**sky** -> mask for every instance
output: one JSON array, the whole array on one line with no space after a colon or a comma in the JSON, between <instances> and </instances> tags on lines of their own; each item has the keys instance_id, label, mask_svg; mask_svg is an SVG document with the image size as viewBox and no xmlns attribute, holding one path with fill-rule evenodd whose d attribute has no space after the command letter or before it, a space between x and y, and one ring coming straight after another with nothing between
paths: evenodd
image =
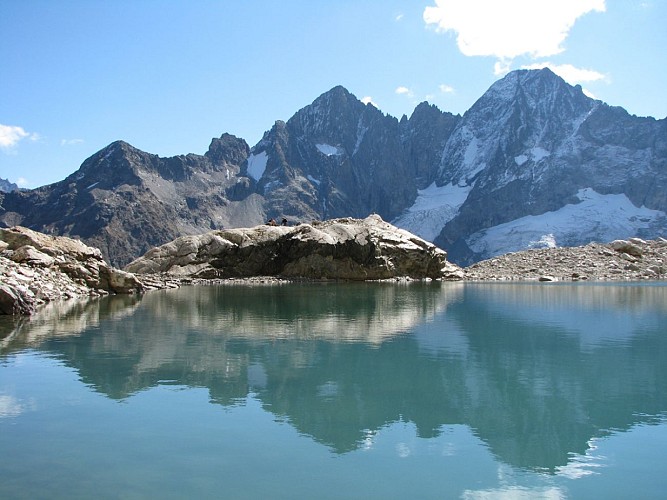
<instances>
[{"instance_id":1,"label":"sky","mask_svg":"<svg viewBox=\"0 0 667 500\"><path fill-rule=\"evenodd\" d=\"M394 117L410 116L418 103L427 101L444 111L462 115L496 81L513 69L549 67L571 84L580 84L588 95L639 116L667 117L667 0L283 0L113 0L0 0L0 177L29 189L59 181L77 170L83 161L115 140L123 140L144 151L162 156L207 152L211 139L229 133L246 140L252 148L277 120L285 120L336 85L342 85L361 100Z\"/></svg>"}]
</instances>

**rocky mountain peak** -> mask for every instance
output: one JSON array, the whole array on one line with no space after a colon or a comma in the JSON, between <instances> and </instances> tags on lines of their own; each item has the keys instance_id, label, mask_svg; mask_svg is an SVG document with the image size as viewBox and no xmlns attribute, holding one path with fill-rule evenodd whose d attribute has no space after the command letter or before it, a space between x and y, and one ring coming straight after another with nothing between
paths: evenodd
<instances>
[{"instance_id":1,"label":"rocky mountain peak","mask_svg":"<svg viewBox=\"0 0 667 500\"><path fill-rule=\"evenodd\" d=\"M84 161L79 170L64 180L68 183L75 182L89 187L93 185L110 189L114 186L126 185L137 185L141 183L139 172L139 165L145 167L150 166L154 167L158 157L144 152L119 139L105 147Z\"/></svg>"},{"instance_id":2,"label":"rocky mountain peak","mask_svg":"<svg viewBox=\"0 0 667 500\"><path fill-rule=\"evenodd\" d=\"M205 155L215 166L225 166L230 164L235 165L239 165L243 163L250 153L250 149L246 141L228 133L224 133L221 137L212 139L208 150Z\"/></svg>"},{"instance_id":3,"label":"rocky mountain peak","mask_svg":"<svg viewBox=\"0 0 667 500\"><path fill-rule=\"evenodd\" d=\"M313 137L332 138L332 133L339 135L337 139L341 139L340 135L349 128L350 123L356 123L366 108L364 104L342 86L337 86L320 96L311 104L301 109L287 122L290 129L299 133L305 133Z\"/></svg>"},{"instance_id":4,"label":"rocky mountain peak","mask_svg":"<svg viewBox=\"0 0 667 500\"><path fill-rule=\"evenodd\" d=\"M490 182L506 182L526 174L526 167L531 165L516 157L539 160L574 134L589 115L600 103L584 95L580 88L571 86L547 68L539 70L520 70L512 72L494 84L464 115L443 152L438 184L454 184L472 186L483 170ZM487 174L495 174L491 180Z\"/></svg>"}]
</instances>

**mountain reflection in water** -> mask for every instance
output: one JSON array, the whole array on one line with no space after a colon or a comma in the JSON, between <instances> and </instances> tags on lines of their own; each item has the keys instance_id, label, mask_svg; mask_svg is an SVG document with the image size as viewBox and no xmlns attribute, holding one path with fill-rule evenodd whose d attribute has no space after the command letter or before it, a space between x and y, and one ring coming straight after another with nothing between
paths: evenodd
<instances>
[{"instance_id":1,"label":"mountain reflection in water","mask_svg":"<svg viewBox=\"0 0 667 500\"><path fill-rule=\"evenodd\" d=\"M566 466L573 455L584 455L593 439L640 424L659 422L667 410L666 325L667 313L667 287L646 285L504 284L426 283L398 284L370 283L362 284L297 284L200 286L150 293L140 297L113 297L70 305L71 311L55 310L16 325L0 342L1 358L29 348L50 354L77 371L83 383L113 399L125 399L148 388L166 384L208 388L211 403L229 406L244 404L250 394L269 412L338 454L361 448L368 436L395 422L412 422L421 438L437 437L446 425L465 424L501 462L517 467L553 473Z\"/></svg>"}]
</instances>

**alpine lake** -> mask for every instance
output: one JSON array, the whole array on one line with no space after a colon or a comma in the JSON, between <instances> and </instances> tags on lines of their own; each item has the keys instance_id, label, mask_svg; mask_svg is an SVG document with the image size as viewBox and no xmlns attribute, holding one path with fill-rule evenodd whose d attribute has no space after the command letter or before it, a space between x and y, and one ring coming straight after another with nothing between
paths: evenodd
<instances>
[{"instance_id":1,"label":"alpine lake","mask_svg":"<svg viewBox=\"0 0 667 500\"><path fill-rule=\"evenodd\" d=\"M667 283L283 283L210 285L50 305L29 319L0 318L0 499L138 499L227 498L231 499L424 498L464 499L667 498Z\"/></svg>"}]
</instances>

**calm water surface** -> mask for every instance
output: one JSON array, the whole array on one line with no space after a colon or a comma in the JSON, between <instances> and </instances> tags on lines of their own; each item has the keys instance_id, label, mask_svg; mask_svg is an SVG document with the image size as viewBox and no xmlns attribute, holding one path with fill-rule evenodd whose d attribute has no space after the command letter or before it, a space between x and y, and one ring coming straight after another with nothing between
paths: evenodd
<instances>
[{"instance_id":1,"label":"calm water surface","mask_svg":"<svg viewBox=\"0 0 667 500\"><path fill-rule=\"evenodd\" d=\"M0 323L0 498L290 498L667 498L667 286L663 284L414 284L307 284L199 287L62 305L45 310L29 321Z\"/></svg>"}]
</instances>

